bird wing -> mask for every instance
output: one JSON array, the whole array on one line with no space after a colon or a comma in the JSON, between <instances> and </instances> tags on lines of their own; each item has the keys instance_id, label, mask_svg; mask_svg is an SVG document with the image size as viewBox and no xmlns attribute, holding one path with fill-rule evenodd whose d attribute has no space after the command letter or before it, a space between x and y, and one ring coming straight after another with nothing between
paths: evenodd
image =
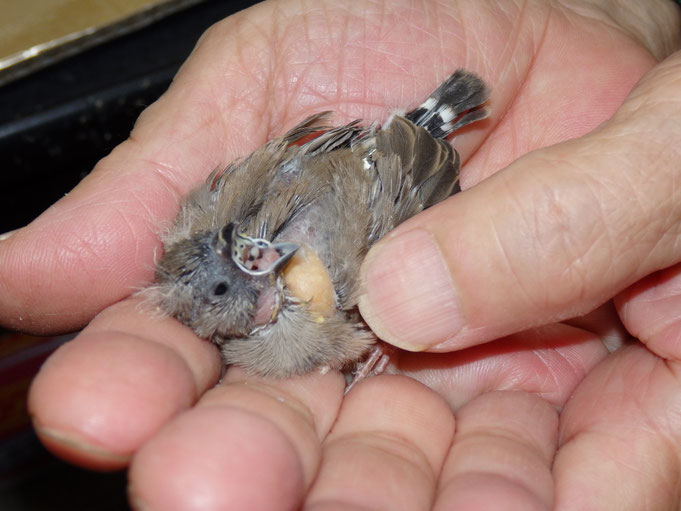
<instances>
[{"instance_id":1,"label":"bird wing","mask_svg":"<svg viewBox=\"0 0 681 511\"><path fill-rule=\"evenodd\" d=\"M371 234L372 242L377 240L389 230L426 208L442 200L458 190L459 164L459 155L446 141L432 137L428 131L403 117L395 115L387 126L376 132L376 150L373 156L375 175L371 198L371 207L374 218Z\"/></svg>"}]
</instances>

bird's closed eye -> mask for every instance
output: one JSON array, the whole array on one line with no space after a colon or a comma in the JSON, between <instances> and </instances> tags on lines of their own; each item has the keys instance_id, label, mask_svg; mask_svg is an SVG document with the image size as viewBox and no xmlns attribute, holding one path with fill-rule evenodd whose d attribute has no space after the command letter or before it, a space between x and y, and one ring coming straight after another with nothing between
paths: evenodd
<instances>
[{"instance_id":1,"label":"bird's closed eye","mask_svg":"<svg viewBox=\"0 0 681 511\"><path fill-rule=\"evenodd\" d=\"M226 282L220 282L214 287L213 292L214 296L219 296L223 295L227 292L228 288L228 286Z\"/></svg>"}]
</instances>

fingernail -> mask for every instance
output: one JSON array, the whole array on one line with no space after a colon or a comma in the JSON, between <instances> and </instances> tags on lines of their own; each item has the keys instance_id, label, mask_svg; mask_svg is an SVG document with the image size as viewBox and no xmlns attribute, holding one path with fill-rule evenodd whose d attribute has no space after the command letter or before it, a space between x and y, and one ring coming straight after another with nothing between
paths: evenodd
<instances>
[{"instance_id":1,"label":"fingernail","mask_svg":"<svg viewBox=\"0 0 681 511\"><path fill-rule=\"evenodd\" d=\"M13 230L2 234L0 234L0 241L8 240L7 239L11 236L18 230Z\"/></svg>"},{"instance_id":2,"label":"fingernail","mask_svg":"<svg viewBox=\"0 0 681 511\"><path fill-rule=\"evenodd\" d=\"M440 343L455 335L464 325L456 292L446 262L434 236L424 229L415 229L391 238L385 238L370 251L362 267L363 292L359 299L359 307L363 317L378 337L391 344L410 351L422 351Z\"/></svg>"},{"instance_id":3,"label":"fingernail","mask_svg":"<svg viewBox=\"0 0 681 511\"><path fill-rule=\"evenodd\" d=\"M41 441L52 450L58 453L68 453L68 459L73 460L79 459L86 460L89 466L106 470L123 468L129 464L131 454L126 454L116 453L102 447L86 442L81 438L74 434L70 435L61 431L41 426L39 422L34 419L33 424L34 429Z\"/></svg>"}]
</instances>

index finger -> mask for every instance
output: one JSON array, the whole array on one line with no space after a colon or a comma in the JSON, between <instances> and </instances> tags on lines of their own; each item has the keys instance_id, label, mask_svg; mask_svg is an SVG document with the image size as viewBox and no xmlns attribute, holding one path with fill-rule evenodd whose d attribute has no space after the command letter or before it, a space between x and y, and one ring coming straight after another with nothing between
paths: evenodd
<instances>
[{"instance_id":1,"label":"index finger","mask_svg":"<svg viewBox=\"0 0 681 511\"><path fill-rule=\"evenodd\" d=\"M220 374L221 363L216 347L209 342L199 340L189 329L173 319L162 317L151 318L140 313L136 300L127 300L108 309L94 319L78 337L62 346L47 360L34 380L29 393L28 407L38 436L49 449L65 459L91 468L112 469L126 466L132 454L174 416L193 405L208 388L215 384Z\"/></svg>"}]
</instances>

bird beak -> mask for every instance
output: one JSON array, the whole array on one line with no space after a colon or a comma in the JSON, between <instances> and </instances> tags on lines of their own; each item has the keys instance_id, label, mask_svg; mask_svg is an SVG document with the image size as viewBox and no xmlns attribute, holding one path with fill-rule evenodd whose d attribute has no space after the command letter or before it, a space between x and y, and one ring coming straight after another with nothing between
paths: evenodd
<instances>
[{"instance_id":1,"label":"bird beak","mask_svg":"<svg viewBox=\"0 0 681 511\"><path fill-rule=\"evenodd\" d=\"M273 243L270 248L274 249L280 256L271 264L271 271L278 273L282 270L295 254L300 247L300 245L293 243Z\"/></svg>"}]
</instances>

